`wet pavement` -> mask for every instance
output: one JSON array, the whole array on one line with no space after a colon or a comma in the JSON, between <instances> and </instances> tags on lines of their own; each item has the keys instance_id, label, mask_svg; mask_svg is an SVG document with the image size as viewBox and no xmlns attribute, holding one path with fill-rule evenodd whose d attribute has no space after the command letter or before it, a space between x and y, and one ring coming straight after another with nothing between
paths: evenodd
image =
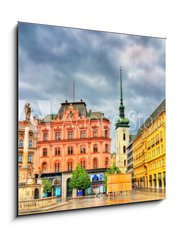
<instances>
[{"instance_id":1,"label":"wet pavement","mask_svg":"<svg viewBox=\"0 0 178 240\"><path fill-rule=\"evenodd\" d=\"M125 204L127 203L140 202L148 201L159 200L165 199L166 196L165 191L160 190L148 189L136 189L138 190L133 190L129 192L120 194L116 196L111 196L101 195L89 198L85 198L68 200L68 204L54 208L53 209L48 211L49 212L56 211L60 211L76 209L88 208L102 206Z\"/></svg>"}]
</instances>

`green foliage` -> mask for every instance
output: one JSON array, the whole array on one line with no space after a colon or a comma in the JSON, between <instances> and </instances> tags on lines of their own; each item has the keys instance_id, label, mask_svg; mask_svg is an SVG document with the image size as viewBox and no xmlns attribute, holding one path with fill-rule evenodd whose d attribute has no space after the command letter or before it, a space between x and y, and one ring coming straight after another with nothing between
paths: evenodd
<instances>
[{"instance_id":1,"label":"green foliage","mask_svg":"<svg viewBox=\"0 0 178 240\"><path fill-rule=\"evenodd\" d=\"M106 188L107 186L107 177L111 174L115 174L113 173L117 174L120 174L121 172L119 168L114 164L116 163L114 163L110 166L109 170L108 168L104 176L104 183Z\"/></svg>"},{"instance_id":2,"label":"green foliage","mask_svg":"<svg viewBox=\"0 0 178 240\"><path fill-rule=\"evenodd\" d=\"M90 179L87 172L86 172L84 168L83 168L78 164L75 170L72 174L72 176L69 183L69 190L71 193L74 188L75 188L79 190L84 190L90 187L91 185Z\"/></svg>"},{"instance_id":3,"label":"green foliage","mask_svg":"<svg viewBox=\"0 0 178 240\"><path fill-rule=\"evenodd\" d=\"M42 180L43 189L43 193L48 193L52 191L52 185L48 178L46 178Z\"/></svg>"}]
</instances>

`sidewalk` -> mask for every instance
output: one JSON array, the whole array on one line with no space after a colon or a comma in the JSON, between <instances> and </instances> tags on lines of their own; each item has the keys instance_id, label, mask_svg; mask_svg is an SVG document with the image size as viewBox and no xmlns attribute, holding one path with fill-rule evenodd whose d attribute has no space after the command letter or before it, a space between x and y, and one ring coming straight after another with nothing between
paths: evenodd
<instances>
[{"instance_id":1,"label":"sidewalk","mask_svg":"<svg viewBox=\"0 0 178 240\"><path fill-rule=\"evenodd\" d=\"M30 210L21 211L20 210L19 215L28 215L37 213L48 212L50 210L54 209L58 207L64 206L69 204L69 203L68 201L64 201L62 202L58 202L54 204L47 207L42 208L38 209L33 209L35 210L30 209Z\"/></svg>"}]
</instances>

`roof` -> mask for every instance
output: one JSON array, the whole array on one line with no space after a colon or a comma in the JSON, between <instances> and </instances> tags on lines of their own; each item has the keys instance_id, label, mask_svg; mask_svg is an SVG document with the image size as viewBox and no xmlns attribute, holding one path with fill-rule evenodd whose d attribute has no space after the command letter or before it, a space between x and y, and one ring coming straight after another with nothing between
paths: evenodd
<instances>
[{"instance_id":1,"label":"roof","mask_svg":"<svg viewBox=\"0 0 178 240\"><path fill-rule=\"evenodd\" d=\"M148 128L149 125L158 118L159 115L162 115L160 114L166 111L166 100L164 99L161 103L155 110L147 119L141 126L138 130L137 133L138 134L136 136L140 135L143 130L147 128Z\"/></svg>"},{"instance_id":2,"label":"roof","mask_svg":"<svg viewBox=\"0 0 178 240\"><path fill-rule=\"evenodd\" d=\"M51 120L56 119L56 118L59 114L60 119L62 119L63 113L70 105L71 103L75 110L78 110L80 118L84 113L84 116L94 120L103 119L109 120L107 119L109 118L104 117L104 113L100 112L92 112L92 110L87 111L86 104L86 103L81 100L80 102L69 102L61 103L61 106L57 114L49 114L44 117L41 121L44 122L51 122Z\"/></svg>"},{"instance_id":3,"label":"roof","mask_svg":"<svg viewBox=\"0 0 178 240\"><path fill-rule=\"evenodd\" d=\"M58 114L49 114L45 116L42 120L42 121L47 122L51 122L51 120L55 119L57 115Z\"/></svg>"},{"instance_id":4,"label":"roof","mask_svg":"<svg viewBox=\"0 0 178 240\"><path fill-rule=\"evenodd\" d=\"M71 103L74 109L79 111L79 116L82 116L84 113L85 118L87 115L86 103L81 100L80 102L68 102L66 101L65 103L61 103L61 107L58 112L61 120L62 118L63 112L68 108Z\"/></svg>"}]
</instances>

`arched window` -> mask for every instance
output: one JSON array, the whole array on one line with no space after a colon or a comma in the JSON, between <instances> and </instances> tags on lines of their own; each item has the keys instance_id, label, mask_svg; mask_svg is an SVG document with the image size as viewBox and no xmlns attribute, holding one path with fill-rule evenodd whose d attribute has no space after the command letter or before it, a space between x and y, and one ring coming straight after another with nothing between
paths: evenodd
<instances>
[{"instance_id":1,"label":"arched window","mask_svg":"<svg viewBox=\"0 0 178 240\"><path fill-rule=\"evenodd\" d=\"M32 148L32 140L29 140L29 148Z\"/></svg>"},{"instance_id":2,"label":"arched window","mask_svg":"<svg viewBox=\"0 0 178 240\"><path fill-rule=\"evenodd\" d=\"M80 148L80 153L82 154L86 153L86 148L83 144Z\"/></svg>"},{"instance_id":3,"label":"arched window","mask_svg":"<svg viewBox=\"0 0 178 240\"><path fill-rule=\"evenodd\" d=\"M28 163L32 163L32 154L28 154Z\"/></svg>"},{"instance_id":4,"label":"arched window","mask_svg":"<svg viewBox=\"0 0 178 240\"><path fill-rule=\"evenodd\" d=\"M96 169L98 168L98 162L97 158L94 158L93 161L93 168Z\"/></svg>"},{"instance_id":5,"label":"arched window","mask_svg":"<svg viewBox=\"0 0 178 240\"><path fill-rule=\"evenodd\" d=\"M60 163L58 162L56 162L54 168L55 166L55 172L60 172Z\"/></svg>"},{"instance_id":6,"label":"arched window","mask_svg":"<svg viewBox=\"0 0 178 240\"><path fill-rule=\"evenodd\" d=\"M82 160L81 163L81 167L85 169L86 165L86 161L84 160Z\"/></svg>"},{"instance_id":7,"label":"arched window","mask_svg":"<svg viewBox=\"0 0 178 240\"><path fill-rule=\"evenodd\" d=\"M68 164L68 171L72 171L73 166L72 161L69 161Z\"/></svg>"},{"instance_id":8,"label":"arched window","mask_svg":"<svg viewBox=\"0 0 178 240\"><path fill-rule=\"evenodd\" d=\"M126 146L123 146L123 153L126 153Z\"/></svg>"},{"instance_id":9,"label":"arched window","mask_svg":"<svg viewBox=\"0 0 178 240\"><path fill-rule=\"evenodd\" d=\"M108 144L105 144L105 152L108 152L109 151L109 147Z\"/></svg>"},{"instance_id":10,"label":"arched window","mask_svg":"<svg viewBox=\"0 0 178 240\"><path fill-rule=\"evenodd\" d=\"M92 178L92 182L99 181L99 177L95 174L94 175Z\"/></svg>"},{"instance_id":11,"label":"arched window","mask_svg":"<svg viewBox=\"0 0 178 240\"><path fill-rule=\"evenodd\" d=\"M23 140L21 138L19 141L19 147L23 147Z\"/></svg>"},{"instance_id":12,"label":"arched window","mask_svg":"<svg viewBox=\"0 0 178 240\"><path fill-rule=\"evenodd\" d=\"M93 152L98 152L98 148L96 143L94 146L93 144Z\"/></svg>"},{"instance_id":13,"label":"arched window","mask_svg":"<svg viewBox=\"0 0 178 240\"><path fill-rule=\"evenodd\" d=\"M126 140L126 135L127 134L123 133L123 140Z\"/></svg>"},{"instance_id":14,"label":"arched window","mask_svg":"<svg viewBox=\"0 0 178 240\"><path fill-rule=\"evenodd\" d=\"M60 149L61 148L57 147L55 149L55 155L60 155Z\"/></svg>"},{"instance_id":15,"label":"arched window","mask_svg":"<svg viewBox=\"0 0 178 240\"><path fill-rule=\"evenodd\" d=\"M46 173L47 169L47 164L48 163L44 162L42 164L42 172L45 173Z\"/></svg>"}]
</instances>

